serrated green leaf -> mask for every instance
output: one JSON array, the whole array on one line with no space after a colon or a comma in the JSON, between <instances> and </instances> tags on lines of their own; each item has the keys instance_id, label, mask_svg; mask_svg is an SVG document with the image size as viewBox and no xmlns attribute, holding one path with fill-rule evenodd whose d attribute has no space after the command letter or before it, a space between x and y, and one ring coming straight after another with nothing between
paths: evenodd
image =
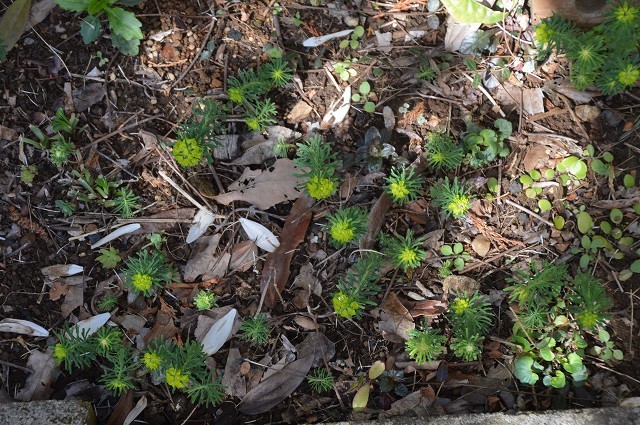
<instances>
[{"instance_id":1,"label":"serrated green leaf","mask_svg":"<svg viewBox=\"0 0 640 425\"><path fill-rule=\"evenodd\" d=\"M88 14L94 16L98 15L101 12L108 7L109 7L111 2L108 0L91 0L89 4L86 9Z\"/></svg>"},{"instance_id":2,"label":"serrated green leaf","mask_svg":"<svg viewBox=\"0 0 640 425\"><path fill-rule=\"evenodd\" d=\"M105 10L109 21L109 25L112 32L113 33L123 38L124 40L129 41L136 39L140 41L143 37L141 30L142 23L136 18L135 14L118 7L113 8L109 8Z\"/></svg>"},{"instance_id":3,"label":"serrated green leaf","mask_svg":"<svg viewBox=\"0 0 640 425\"><path fill-rule=\"evenodd\" d=\"M56 0L56 2L62 9L79 13L84 11L88 9L88 7L92 0Z\"/></svg>"},{"instance_id":4,"label":"serrated green leaf","mask_svg":"<svg viewBox=\"0 0 640 425\"><path fill-rule=\"evenodd\" d=\"M31 0L15 0L9 7L5 9L4 13L0 21L0 38L6 52L10 51L23 34L31 6Z\"/></svg>"},{"instance_id":5,"label":"serrated green leaf","mask_svg":"<svg viewBox=\"0 0 640 425\"><path fill-rule=\"evenodd\" d=\"M479 3L474 0L441 0L450 15L459 23L471 23L494 24L504 19L505 13L494 11Z\"/></svg>"},{"instance_id":6,"label":"serrated green leaf","mask_svg":"<svg viewBox=\"0 0 640 425\"><path fill-rule=\"evenodd\" d=\"M99 36L102 30L101 24L99 18L89 15L84 18L82 22L80 27L80 31L84 44L89 44L95 41Z\"/></svg>"}]
</instances>

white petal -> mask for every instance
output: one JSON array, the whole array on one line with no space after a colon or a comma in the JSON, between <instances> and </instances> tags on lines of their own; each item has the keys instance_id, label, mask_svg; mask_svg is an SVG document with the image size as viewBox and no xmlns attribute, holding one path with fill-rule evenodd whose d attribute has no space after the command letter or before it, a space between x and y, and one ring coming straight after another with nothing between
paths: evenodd
<instances>
[{"instance_id":1,"label":"white petal","mask_svg":"<svg viewBox=\"0 0 640 425\"><path fill-rule=\"evenodd\" d=\"M200 209L194 218L186 239L186 243L192 243L205 233L207 229L214 221L216 217L213 213L205 209Z\"/></svg>"},{"instance_id":2,"label":"white petal","mask_svg":"<svg viewBox=\"0 0 640 425\"><path fill-rule=\"evenodd\" d=\"M345 30L321 36L308 38L303 43L303 47L316 47L321 45L333 39L337 38L344 37L351 34L355 30L351 29L347 29L349 30Z\"/></svg>"},{"instance_id":3,"label":"white petal","mask_svg":"<svg viewBox=\"0 0 640 425\"><path fill-rule=\"evenodd\" d=\"M109 242L121 236L135 231L140 229L141 225L138 223L132 223L127 225L120 227L107 235L91 246L91 249L94 249L104 245Z\"/></svg>"},{"instance_id":4,"label":"white petal","mask_svg":"<svg viewBox=\"0 0 640 425\"><path fill-rule=\"evenodd\" d=\"M57 264L42 268L41 271L48 279L54 280L66 276L72 276L82 272L84 267L74 264Z\"/></svg>"},{"instance_id":5,"label":"white petal","mask_svg":"<svg viewBox=\"0 0 640 425\"><path fill-rule=\"evenodd\" d=\"M111 313L103 313L98 315L97 315L79 322L71 329L76 328L80 329L80 334L86 330L87 332L87 337L93 334L108 321L111 316Z\"/></svg>"},{"instance_id":6,"label":"white petal","mask_svg":"<svg viewBox=\"0 0 640 425\"><path fill-rule=\"evenodd\" d=\"M268 252L274 252L276 248L280 245L278 239L272 232L262 225L256 222L243 218L238 219L249 239L255 242L257 246Z\"/></svg>"},{"instance_id":7,"label":"white petal","mask_svg":"<svg viewBox=\"0 0 640 425\"><path fill-rule=\"evenodd\" d=\"M36 337L45 337L49 336L49 332L42 327L32 322L24 320L18 319L7 318L0 321L0 332L16 333L20 334L29 335Z\"/></svg>"},{"instance_id":8,"label":"white petal","mask_svg":"<svg viewBox=\"0 0 640 425\"><path fill-rule=\"evenodd\" d=\"M203 346L203 352L209 356L217 352L229 338L232 331L234 321L238 311L234 308L228 313L214 324L207 333L202 342Z\"/></svg>"}]
</instances>

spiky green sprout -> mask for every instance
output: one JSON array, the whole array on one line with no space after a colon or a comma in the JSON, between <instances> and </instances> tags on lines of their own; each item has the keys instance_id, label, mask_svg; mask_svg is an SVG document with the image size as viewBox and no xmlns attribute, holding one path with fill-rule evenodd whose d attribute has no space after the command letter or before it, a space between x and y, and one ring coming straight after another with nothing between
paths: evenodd
<instances>
[{"instance_id":1,"label":"spiky green sprout","mask_svg":"<svg viewBox=\"0 0 640 425\"><path fill-rule=\"evenodd\" d=\"M218 298L217 294L211 291L207 290L200 290L194 298L193 302L198 310L208 310L217 305L216 303Z\"/></svg>"},{"instance_id":2,"label":"spiky green sprout","mask_svg":"<svg viewBox=\"0 0 640 425\"><path fill-rule=\"evenodd\" d=\"M163 339L156 339L148 345L142 358L142 363L146 369L152 372L160 371L169 360L169 355L172 348L174 349L177 347L173 343Z\"/></svg>"},{"instance_id":3,"label":"spiky green sprout","mask_svg":"<svg viewBox=\"0 0 640 425\"><path fill-rule=\"evenodd\" d=\"M228 78L228 94L231 101L238 104L243 104L249 102L254 102L259 99L260 96L265 94L270 90L271 86L270 82L265 80L260 74L253 70L246 70L244 71L240 71L237 76Z\"/></svg>"},{"instance_id":4,"label":"spiky green sprout","mask_svg":"<svg viewBox=\"0 0 640 425\"><path fill-rule=\"evenodd\" d=\"M482 342L484 337L477 334L464 334L459 336L455 336L451 341L450 346L453 351L455 356L467 361L475 361L481 358L482 352Z\"/></svg>"},{"instance_id":5,"label":"spiky green sprout","mask_svg":"<svg viewBox=\"0 0 640 425\"><path fill-rule=\"evenodd\" d=\"M105 207L113 207L115 213L121 214L122 218L129 218L133 216L135 211L141 208L137 201L140 199L129 187L122 187L116 191L114 198L104 203Z\"/></svg>"},{"instance_id":6,"label":"spiky green sprout","mask_svg":"<svg viewBox=\"0 0 640 425\"><path fill-rule=\"evenodd\" d=\"M436 73L434 69L429 65L424 65L426 66L421 66L416 73L416 78L422 80L429 82L433 81L436 77Z\"/></svg>"},{"instance_id":7,"label":"spiky green sprout","mask_svg":"<svg viewBox=\"0 0 640 425\"><path fill-rule=\"evenodd\" d=\"M409 338L405 344L405 348L409 354L410 358L414 359L418 364L422 364L428 361L433 361L440 355L444 353L445 349L444 345L446 338L440 334L438 330L435 330L428 327L424 327L421 329L412 329L407 331Z\"/></svg>"},{"instance_id":8,"label":"spiky green sprout","mask_svg":"<svg viewBox=\"0 0 640 425\"><path fill-rule=\"evenodd\" d=\"M262 131L268 125L276 123L276 115L277 113L275 105L270 99L258 100L245 104L245 122L250 130L257 131Z\"/></svg>"},{"instance_id":9,"label":"spiky green sprout","mask_svg":"<svg viewBox=\"0 0 640 425\"><path fill-rule=\"evenodd\" d=\"M419 266L426 257L426 251L420 249L424 241L424 237L415 238L411 229L407 229L406 235L404 237L396 233L391 236L383 235L382 240L383 252L388 255L392 264L397 268L401 268L406 272Z\"/></svg>"},{"instance_id":10,"label":"spiky green sprout","mask_svg":"<svg viewBox=\"0 0 640 425\"><path fill-rule=\"evenodd\" d=\"M114 352L118 347L122 346L122 335L119 329L111 326L102 326L96 333L92 338L93 338L95 344L97 355L105 356L109 353Z\"/></svg>"},{"instance_id":11,"label":"spiky green sprout","mask_svg":"<svg viewBox=\"0 0 640 425\"><path fill-rule=\"evenodd\" d=\"M62 364L69 373L76 368L85 369L96 357L94 346L88 335L88 331L75 326L71 328L65 323L61 331L54 331L54 335L59 342L54 345L53 356L56 360L57 364Z\"/></svg>"},{"instance_id":12,"label":"spiky green sprout","mask_svg":"<svg viewBox=\"0 0 640 425\"><path fill-rule=\"evenodd\" d=\"M367 213L360 208L356 207L350 207L348 208L339 208L335 213L328 216L327 219L329 223L329 234L333 245L337 248L343 247L354 241L356 241L365 233L367 222Z\"/></svg>"},{"instance_id":13,"label":"spiky green sprout","mask_svg":"<svg viewBox=\"0 0 640 425\"><path fill-rule=\"evenodd\" d=\"M329 370L323 367L319 367L314 369L307 377L307 381L310 387L317 393L321 393L329 390L333 388L334 382L333 376Z\"/></svg>"},{"instance_id":14,"label":"spiky green sprout","mask_svg":"<svg viewBox=\"0 0 640 425\"><path fill-rule=\"evenodd\" d=\"M446 170L452 170L460 166L464 160L465 154L464 149L454 142L453 138L449 134L438 132L432 132L429 136L426 146L426 153L429 164L437 170L443 169Z\"/></svg>"},{"instance_id":15,"label":"spiky green sprout","mask_svg":"<svg viewBox=\"0 0 640 425\"><path fill-rule=\"evenodd\" d=\"M450 312L448 315L449 320L453 327L453 332L456 336L471 335L485 335L492 325L494 314L491 308L491 303L482 295L476 292L471 295L462 293L456 294L456 298L450 303L449 308Z\"/></svg>"},{"instance_id":16,"label":"spiky green sprout","mask_svg":"<svg viewBox=\"0 0 640 425\"><path fill-rule=\"evenodd\" d=\"M555 302L567 284L568 276L567 265L557 265L545 262L542 263L542 267L539 269L535 262L531 262L531 271L527 270L519 270L515 271L515 276L511 278L507 278L507 282L512 284L504 289L509 292L509 301L513 302L517 301L520 308L524 309L532 305L539 306L545 306Z\"/></svg>"},{"instance_id":17,"label":"spiky green sprout","mask_svg":"<svg viewBox=\"0 0 640 425\"><path fill-rule=\"evenodd\" d=\"M118 300L118 296L112 294L108 294L101 297L97 305L97 309L101 312L106 312L111 311L117 306Z\"/></svg>"},{"instance_id":18,"label":"spiky green sprout","mask_svg":"<svg viewBox=\"0 0 640 425\"><path fill-rule=\"evenodd\" d=\"M266 80L270 81L271 84L276 87L284 87L290 82L293 77L293 70L289 68L288 63L281 58L276 58L262 66L260 70Z\"/></svg>"},{"instance_id":19,"label":"spiky green sprout","mask_svg":"<svg viewBox=\"0 0 640 425\"><path fill-rule=\"evenodd\" d=\"M338 291L333 294L332 301L334 310L338 316L345 318L360 318L365 306L376 304L369 299L380 293L380 288L376 283L380 276L380 265L381 255L375 252L366 252L362 257L355 261L352 267L346 272L344 276L340 277L336 286Z\"/></svg>"},{"instance_id":20,"label":"spiky green sprout","mask_svg":"<svg viewBox=\"0 0 640 425\"><path fill-rule=\"evenodd\" d=\"M173 282L174 270L168 261L164 253L157 251L150 252L145 250L141 252L126 262L126 268L122 271L125 277L125 281L132 293L148 296L152 295L157 289L162 288L165 283Z\"/></svg>"},{"instance_id":21,"label":"spiky green sprout","mask_svg":"<svg viewBox=\"0 0 640 425\"><path fill-rule=\"evenodd\" d=\"M77 152L76 151L73 144L60 134L57 134L53 139L49 150L50 158L51 162L59 168L61 168L70 161L69 157Z\"/></svg>"},{"instance_id":22,"label":"spiky green sprout","mask_svg":"<svg viewBox=\"0 0 640 425\"><path fill-rule=\"evenodd\" d=\"M432 186L429 192L434 204L440 208L447 216L452 216L457 219L465 216L471 207L471 203L474 198L470 193L472 189L464 183L459 183L457 177L452 181L447 177L445 177Z\"/></svg>"},{"instance_id":23,"label":"spiky green sprout","mask_svg":"<svg viewBox=\"0 0 640 425\"><path fill-rule=\"evenodd\" d=\"M384 179L388 183L384 186L384 190L392 197L394 203L401 205L414 200L421 194L421 187L424 180L422 176L416 174L413 168L408 169L404 167L394 167L391 170L390 175Z\"/></svg>"},{"instance_id":24,"label":"spiky green sprout","mask_svg":"<svg viewBox=\"0 0 640 425\"><path fill-rule=\"evenodd\" d=\"M106 353L105 357L111 365L103 365L105 372L100 378L100 382L104 383L106 387L110 390L117 396L136 387L136 377L133 373L139 366L137 361L131 359L134 357L132 351L123 345L119 345L112 351Z\"/></svg>"},{"instance_id":25,"label":"spiky green sprout","mask_svg":"<svg viewBox=\"0 0 640 425\"><path fill-rule=\"evenodd\" d=\"M286 141L283 137L279 137L273 147L273 151L276 157L283 158L288 158L290 149L295 148L295 145L286 142Z\"/></svg>"},{"instance_id":26,"label":"spiky green sprout","mask_svg":"<svg viewBox=\"0 0 640 425\"><path fill-rule=\"evenodd\" d=\"M596 278L584 273L579 273L573 280L572 290L567 296L569 303L569 311L575 316L577 321L580 326L586 329L593 329L599 325L603 324L604 320L610 316L608 312L613 305L602 285Z\"/></svg>"},{"instance_id":27,"label":"spiky green sprout","mask_svg":"<svg viewBox=\"0 0 640 425\"><path fill-rule=\"evenodd\" d=\"M240 338L247 342L249 342L255 346L262 346L268 343L271 330L271 326L268 321L266 314L261 313L244 321L239 329L241 333Z\"/></svg>"},{"instance_id":28,"label":"spiky green sprout","mask_svg":"<svg viewBox=\"0 0 640 425\"><path fill-rule=\"evenodd\" d=\"M318 135L314 135L304 143L297 143L298 150L294 160L294 164L302 173L295 176L305 178L303 189L313 198L319 200L329 198L337 189L337 180L334 176L335 172L339 166L335 153L331 152L331 146L324 141L322 137Z\"/></svg>"},{"instance_id":29,"label":"spiky green sprout","mask_svg":"<svg viewBox=\"0 0 640 425\"><path fill-rule=\"evenodd\" d=\"M187 150L185 163L193 163L198 156L200 157L197 163L199 163L203 156L207 159L208 163L213 163L212 152L216 147L222 146L217 136L226 133L225 123L227 119L227 110L225 104L219 102L213 99L200 99L193 104L192 112L192 116L181 124L178 133L177 141L184 140L189 140L193 139L197 142L197 146L190 142L191 148ZM202 151L202 155L198 155L199 147ZM183 164L176 158L179 163L184 166L192 166ZM175 157L175 144L173 153Z\"/></svg>"}]
</instances>

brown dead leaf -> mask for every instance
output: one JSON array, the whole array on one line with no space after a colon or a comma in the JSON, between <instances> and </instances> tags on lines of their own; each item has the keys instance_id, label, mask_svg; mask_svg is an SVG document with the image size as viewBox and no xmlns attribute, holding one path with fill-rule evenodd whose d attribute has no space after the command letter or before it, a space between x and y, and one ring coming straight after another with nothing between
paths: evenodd
<instances>
[{"instance_id":1,"label":"brown dead leaf","mask_svg":"<svg viewBox=\"0 0 640 425\"><path fill-rule=\"evenodd\" d=\"M258 250L256 245L252 240L247 240L235 245L232 250L229 265L229 270L244 272L254 266L258 255Z\"/></svg>"},{"instance_id":2,"label":"brown dead leaf","mask_svg":"<svg viewBox=\"0 0 640 425\"><path fill-rule=\"evenodd\" d=\"M294 281L294 286L297 288L301 288L301 290L296 291L296 294L292 302L297 308L306 310L309 304L309 300L311 293L319 296L321 294L322 288L318 280L313 273L313 265L309 262L302 266L298 275Z\"/></svg>"},{"instance_id":3,"label":"brown dead leaf","mask_svg":"<svg viewBox=\"0 0 640 425\"><path fill-rule=\"evenodd\" d=\"M264 305L268 308L273 308L277 303L280 294L287 282L290 274L290 263L297 247L304 239L308 227L312 217L311 208L314 200L306 195L301 195L294 204L289 215L286 220L280 238L280 246L273 252L267 255L263 269L261 283L260 287L262 292L266 290L266 294L264 298Z\"/></svg>"},{"instance_id":4,"label":"brown dead leaf","mask_svg":"<svg viewBox=\"0 0 640 425\"><path fill-rule=\"evenodd\" d=\"M128 415L133 409L134 391L129 390L120 396L120 398L114 408L113 412L109 418L106 425L118 425L123 424L125 419Z\"/></svg>"},{"instance_id":5,"label":"brown dead leaf","mask_svg":"<svg viewBox=\"0 0 640 425\"><path fill-rule=\"evenodd\" d=\"M445 295L451 293L462 293L471 294L476 291L480 288L480 283L474 279L464 276L451 275L445 278L443 284L443 290Z\"/></svg>"},{"instance_id":6,"label":"brown dead leaf","mask_svg":"<svg viewBox=\"0 0 640 425\"><path fill-rule=\"evenodd\" d=\"M380 320L378 323L378 329L385 340L397 343L403 343L409 339L407 332L409 330L415 329L415 324L411 315L407 309L394 293L390 292L380 306Z\"/></svg>"},{"instance_id":7,"label":"brown dead leaf","mask_svg":"<svg viewBox=\"0 0 640 425\"><path fill-rule=\"evenodd\" d=\"M447 309L447 304L441 301L437 300L423 300L421 301L411 302L409 301L405 303L409 306L411 316L414 317L424 316L431 317L437 316L443 313Z\"/></svg>"},{"instance_id":8,"label":"brown dead leaf","mask_svg":"<svg viewBox=\"0 0 640 425\"><path fill-rule=\"evenodd\" d=\"M314 357L312 364L312 367L316 367L324 363L325 360L329 361L333 358L336 352L335 344L327 337L323 333L317 332L312 332L299 344L295 347L298 353L299 359L309 355Z\"/></svg>"},{"instance_id":9,"label":"brown dead leaf","mask_svg":"<svg viewBox=\"0 0 640 425\"><path fill-rule=\"evenodd\" d=\"M173 337L179 330L174 324L173 320L169 314L161 310L159 310L156 315L154 326L151 329L144 337L145 345L152 341L159 338L169 340L173 338Z\"/></svg>"},{"instance_id":10,"label":"brown dead leaf","mask_svg":"<svg viewBox=\"0 0 640 425\"><path fill-rule=\"evenodd\" d=\"M227 206L234 201L243 201L254 205L261 210L265 210L279 203L297 199L302 193L295 188L303 183L303 179L299 177L295 177L294 174L299 174L302 172L294 166L292 160L284 158L276 161L272 167L264 171L257 170L253 171L246 167L245 170L238 180L230 185L227 192L214 197L215 201Z\"/></svg>"},{"instance_id":11,"label":"brown dead leaf","mask_svg":"<svg viewBox=\"0 0 640 425\"><path fill-rule=\"evenodd\" d=\"M82 283L77 285L70 285L67 293L61 306L61 312L63 317L67 317L70 313L78 307L80 307L84 304L84 300L83 295L86 284Z\"/></svg>"},{"instance_id":12,"label":"brown dead leaf","mask_svg":"<svg viewBox=\"0 0 640 425\"><path fill-rule=\"evenodd\" d=\"M259 383L258 385L248 392L238 406L238 411L245 414L252 415L256 415L266 412L278 404L292 393L300 384L304 380L312 365L314 357L313 355L309 355L286 365L283 369L276 372Z\"/></svg>"},{"instance_id":13,"label":"brown dead leaf","mask_svg":"<svg viewBox=\"0 0 640 425\"><path fill-rule=\"evenodd\" d=\"M306 316L301 315L297 315L294 317L294 321L301 327L306 330L315 330L319 328L319 325L310 318Z\"/></svg>"},{"instance_id":14,"label":"brown dead leaf","mask_svg":"<svg viewBox=\"0 0 640 425\"><path fill-rule=\"evenodd\" d=\"M58 300L62 296L67 295L70 286L62 281L58 280L53 283L49 293L50 300L54 301Z\"/></svg>"},{"instance_id":15,"label":"brown dead leaf","mask_svg":"<svg viewBox=\"0 0 640 425\"><path fill-rule=\"evenodd\" d=\"M54 390L50 386L53 382L52 372L56 365L51 352L43 352L35 350L31 352L27 363L27 367L34 371L27 378L24 386L17 394L16 399L22 401L47 400Z\"/></svg>"},{"instance_id":16,"label":"brown dead leaf","mask_svg":"<svg viewBox=\"0 0 640 425\"><path fill-rule=\"evenodd\" d=\"M386 220L386 215L392 204L392 198L385 192L378 199L372 208L369 214L367 232L362 238L360 244L360 249L372 249L377 240L378 234Z\"/></svg>"},{"instance_id":17,"label":"brown dead leaf","mask_svg":"<svg viewBox=\"0 0 640 425\"><path fill-rule=\"evenodd\" d=\"M480 234L474 238L471 244L472 249L481 257L485 257L489 251L491 247L491 241L484 235Z\"/></svg>"},{"instance_id":18,"label":"brown dead leaf","mask_svg":"<svg viewBox=\"0 0 640 425\"><path fill-rule=\"evenodd\" d=\"M243 359L238 348L230 348L228 356L226 361L223 378L222 379L222 384L227 394L232 397L244 398L247 392L245 373L244 376L241 372L243 363Z\"/></svg>"},{"instance_id":19,"label":"brown dead leaf","mask_svg":"<svg viewBox=\"0 0 640 425\"><path fill-rule=\"evenodd\" d=\"M413 392L398 400L392 403L390 409L380 413L379 418L381 420L389 419L397 416L420 417L426 417L435 413L434 409L431 407L434 399L430 397L431 395L429 391L424 388L420 390Z\"/></svg>"},{"instance_id":20,"label":"brown dead leaf","mask_svg":"<svg viewBox=\"0 0 640 425\"><path fill-rule=\"evenodd\" d=\"M216 234L211 236L204 236L199 238L195 243L189 259L185 267L184 276L185 282L193 282L197 277L202 275L204 279L223 277L226 272L231 255L227 253L221 255L217 255L217 250L221 235Z\"/></svg>"}]
</instances>

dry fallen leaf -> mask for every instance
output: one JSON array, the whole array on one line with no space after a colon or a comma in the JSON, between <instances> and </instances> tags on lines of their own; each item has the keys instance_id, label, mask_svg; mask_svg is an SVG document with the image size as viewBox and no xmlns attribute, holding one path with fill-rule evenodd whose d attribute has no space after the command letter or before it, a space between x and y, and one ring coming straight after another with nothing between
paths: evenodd
<instances>
[{"instance_id":1,"label":"dry fallen leaf","mask_svg":"<svg viewBox=\"0 0 640 425\"><path fill-rule=\"evenodd\" d=\"M49 292L49 296L51 301L56 301L62 296L66 295L69 291L69 285L60 280L56 280L53 284Z\"/></svg>"},{"instance_id":2,"label":"dry fallen leaf","mask_svg":"<svg viewBox=\"0 0 640 425\"><path fill-rule=\"evenodd\" d=\"M295 188L303 183L303 179L299 177L295 177L294 174L299 174L302 172L294 166L292 160L286 159L278 159L271 168L265 171L245 169L245 170L238 180L230 185L227 192L214 197L215 201L227 206L234 201L243 201L253 205L262 210L265 210L279 203L297 199L302 193Z\"/></svg>"},{"instance_id":3,"label":"dry fallen leaf","mask_svg":"<svg viewBox=\"0 0 640 425\"><path fill-rule=\"evenodd\" d=\"M233 247L229 264L229 270L236 271L245 272L255 265L258 254L257 245L252 241L243 241Z\"/></svg>"},{"instance_id":4,"label":"dry fallen leaf","mask_svg":"<svg viewBox=\"0 0 640 425\"><path fill-rule=\"evenodd\" d=\"M217 252L218 245L221 237L220 233L215 235L202 237L197 240L193 247L193 249L186 265L183 278L185 282L192 282L202 275L203 279L224 277L230 258L229 253L218 257Z\"/></svg>"},{"instance_id":5,"label":"dry fallen leaf","mask_svg":"<svg viewBox=\"0 0 640 425\"><path fill-rule=\"evenodd\" d=\"M274 252L267 255L263 269L261 283L260 287L262 292L266 290L266 294L264 298L264 305L268 308L273 308L279 299L279 294L283 289L287 282L290 274L290 264L297 247L303 241L312 216L310 209L313 204L313 199L303 194L294 204L289 215L285 221L280 239L280 245Z\"/></svg>"},{"instance_id":6,"label":"dry fallen leaf","mask_svg":"<svg viewBox=\"0 0 640 425\"><path fill-rule=\"evenodd\" d=\"M246 395L247 391L245 374L241 374L241 368L244 363L240 351L236 348L230 348L225 365L224 374L222 380L222 384L228 396L242 398Z\"/></svg>"},{"instance_id":7,"label":"dry fallen leaf","mask_svg":"<svg viewBox=\"0 0 640 425\"><path fill-rule=\"evenodd\" d=\"M457 293L462 293L471 294L476 291L480 288L480 283L474 279L464 276L451 275L446 277L443 282L443 288L444 294Z\"/></svg>"},{"instance_id":8,"label":"dry fallen leaf","mask_svg":"<svg viewBox=\"0 0 640 425\"><path fill-rule=\"evenodd\" d=\"M485 235L479 235L472 241L471 245L472 249L481 257L485 257L489 251L491 247L491 241Z\"/></svg>"},{"instance_id":9,"label":"dry fallen leaf","mask_svg":"<svg viewBox=\"0 0 640 425\"><path fill-rule=\"evenodd\" d=\"M314 358L313 354L290 363L283 368L262 381L258 385L248 392L238 406L238 411L248 415L257 415L268 411L277 405L295 390L305 378L311 367Z\"/></svg>"},{"instance_id":10,"label":"dry fallen leaf","mask_svg":"<svg viewBox=\"0 0 640 425\"><path fill-rule=\"evenodd\" d=\"M426 316L427 317L434 317L439 315L443 313L447 308L447 304L441 301L437 300L420 300L422 301L408 302L407 301L407 305L410 305L410 313L412 317Z\"/></svg>"},{"instance_id":11,"label":"dry fallen leaf","mask_svg":"<svg viewBox=\"0 0 640 425\"><path fill-rule=\"evenodd\" d=\"M403 343L409 339L407 332L409 330L415 329L415 324L411 315L394 293L390 292L379 307L380 311L380 320L378 324L378 329L384 339L396 343Z\"/></svg>"},{"instance_id":12,"label":"dry fallen leaf","mask_svg":"<svg viewBox=\"0 0 640 425\"><path fill-rule=\"evenodd\" d=\"M431 387L427 387L417 391L413 392L398 400L392 403L390 409L380 412L379 419L383 420L398 416L417 417L426 417L435 413L431 407L434 400L429 398L429 391L425 389Z\"/></svg>"},{"instance_id":13,"label":"dry fallen leaf","mask_svg":"<svg viewBox=\"0 0 640 425\"><path fill-rule=\"evenodd\" d=\"M74 310L78 307L81 307L84 303L84 299L83 297L86 284L79 284L77 285L70 285L61 307L60 306L63 317L67 317Z\"/></svg>"},{"instance_id":14,"label":"dry fallen leaf","mask_svg":"<svg viewBox=\"0 0 640 425\"><path fill-rule=\"evenodd\" d=\"M16 399L20 401L47 400L53 391L50 387L54 379L52 375L52 372L56 365L51 352L42 352L34 349L31 353L27 362L27 367L34 371L27 378L24 386L17 394Z\"/></svg>"}]
</instances>

